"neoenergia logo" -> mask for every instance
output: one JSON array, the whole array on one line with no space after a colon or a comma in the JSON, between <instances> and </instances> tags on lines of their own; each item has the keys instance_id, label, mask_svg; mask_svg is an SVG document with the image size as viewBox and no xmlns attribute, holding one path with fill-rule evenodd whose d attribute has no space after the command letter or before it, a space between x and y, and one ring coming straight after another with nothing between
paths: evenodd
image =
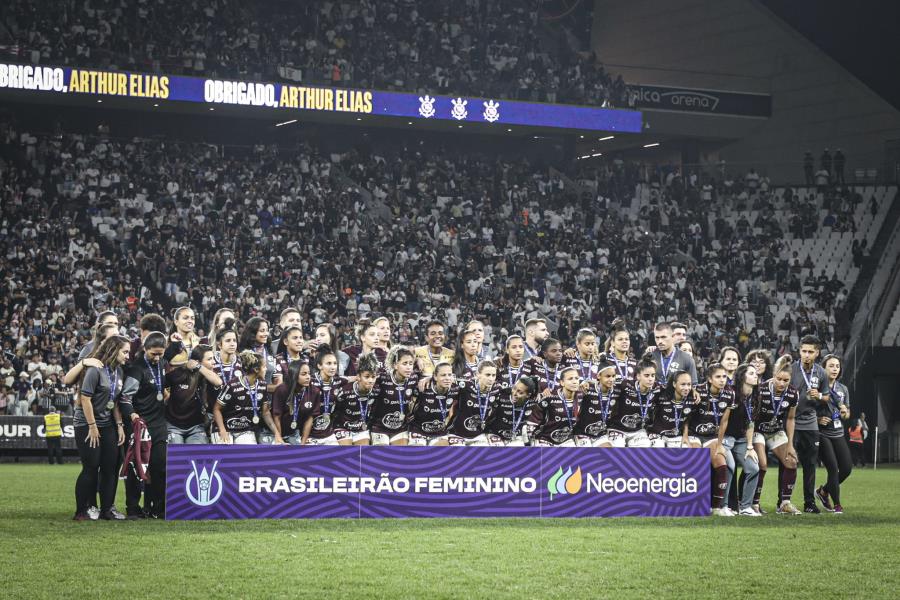
<instances>
[{"instance_id":1,"label":"neoenergia logo","mask_svg":"<svg viewBox=\"0 0 900 600\"><path fill-rule=\"evenodd\" d=\"M573 473L571 466L564 472L560 466L556 472L551 476L547 483L547 488L550 494L550 500L552 501L555 495L565 495L578 493L581 489L582 485L582 473L579 466Z\"/></svg>"},{"instance_id":2,"label":"neoenergia logo","mask_svg":"<svg viewBox=\"0 0 900 600\"><path fill-rule=\"evenodd\" d=\"M216 471L218 461L214 462L209 472L204 464L198 473L196 461L191 460L193 472L188 477L185 484L185 492L191 502L199 506L209 506L217 502L221 495L224 487L221 477Z\"/></svg>"}]
</instances>

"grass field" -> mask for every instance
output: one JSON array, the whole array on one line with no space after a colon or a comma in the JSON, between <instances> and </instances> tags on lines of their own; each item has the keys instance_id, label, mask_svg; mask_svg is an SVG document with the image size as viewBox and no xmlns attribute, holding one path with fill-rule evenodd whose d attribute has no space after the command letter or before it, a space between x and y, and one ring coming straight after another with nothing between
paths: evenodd
<instances>
[{"instance_id":1,"label":"grass field","mask_svg":"<svg viewBox=\"0 0 900 600\"><path fill-rule=\"evenodd\" d=\"M0 468L0 589L4 598L124 597L163 598L381 597L386 598L589 598L614 597L679 598L897 598L900 594L900 469L856 470L844 486L845 515L766 516L762 518L526 520L267 521L222 522L71 522L77 466L2 464ZM773 510L775 477L767 482L763 508ZM118 506L125 507L120 484ZM795 499L802 499L799 479Z\"/></svg>"}]
</instances>

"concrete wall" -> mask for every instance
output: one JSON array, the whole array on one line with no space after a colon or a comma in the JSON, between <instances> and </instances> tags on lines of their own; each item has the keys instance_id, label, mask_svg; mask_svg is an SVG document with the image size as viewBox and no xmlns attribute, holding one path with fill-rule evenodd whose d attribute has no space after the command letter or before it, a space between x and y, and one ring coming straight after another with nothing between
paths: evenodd
<instances>
[{"instance_id":1,"label":"concrete wall","mask_svg":"<svg viewBox=\"0 0 900 600\"><path fill-rule=\"evenodd\" d=\"M592 44L598 55L613 73L622 73L627 82L768 93L773 95L773 116L762 126L718 151L730 163L766 162L769 174L779 181L797 181L803 152L810 149L817 158L824 147L842 149L848 160L848 169L858 166L883 167L885 141L900 139L900 113L758 2L749 0L596 0ZM698 137L715 136L718 125L707 118L709 131L697 131Z\"/></svg>"}]
</instances>

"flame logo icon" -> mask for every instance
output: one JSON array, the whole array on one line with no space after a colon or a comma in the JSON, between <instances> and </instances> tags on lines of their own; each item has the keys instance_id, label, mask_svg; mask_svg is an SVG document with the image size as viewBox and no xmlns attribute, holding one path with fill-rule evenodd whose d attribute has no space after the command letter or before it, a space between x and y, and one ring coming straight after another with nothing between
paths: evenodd
<instances>
[{"instance_id":1,"label":"flame logo icon","mask_svg":"<svg viewBox=\"0 0 900 600\"><path fill-rule=\"evenodd\" d=\"M547 488L550 494L550 500L552 501L555 495L565 495L578 493L581 489L582 485L582 473L579 466L573 473L571 466L564 472L560 466L547 482Z\"/></svg>"}]
</instances>

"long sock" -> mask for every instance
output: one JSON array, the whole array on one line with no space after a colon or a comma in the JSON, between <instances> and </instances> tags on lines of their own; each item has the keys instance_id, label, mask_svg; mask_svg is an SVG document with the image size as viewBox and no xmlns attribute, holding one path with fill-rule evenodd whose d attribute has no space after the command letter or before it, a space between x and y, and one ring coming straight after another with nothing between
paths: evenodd
<instances>
[{"instance_id":1,"label":"long sock","mask_svg":"<svg viewBox=\"0 0 900 600\"><path fill-rule=\"evenodd\" d=\"M766 469L760 469L757 483L756 488L753 499L753 504L759 504L763 487L763 483L766 473Z\"/></svg>"},{"instance_id":2,"label":"long sock","mask_svg":"<svg viewBox=\"0 0 900 600\"><path fill-rule=\"evenodd\" d=\"M781 472L780 483L780 494L779 503L791 499L797 475L797 470L784 467Z\"/></svg>"},{"instance_id":3,"label":"long sock","mask_svg":"<svg viewBox=\"0 0 900 600\"><path fill-rule=\"evenodd\" d=\"M724 503L724 498L727 485L727 465L723 465L715 468L714 469L713 508L722 508Z\"/></svg>"}]
</instances>

